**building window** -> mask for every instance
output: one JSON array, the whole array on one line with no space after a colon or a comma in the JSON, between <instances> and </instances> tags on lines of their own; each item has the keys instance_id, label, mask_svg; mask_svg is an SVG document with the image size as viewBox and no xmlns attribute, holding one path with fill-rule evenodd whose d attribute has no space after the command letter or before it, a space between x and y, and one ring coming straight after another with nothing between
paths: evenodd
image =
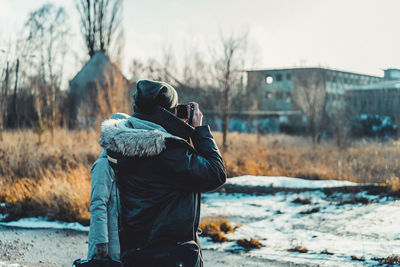
<instances>
[{"instance_id":1,"label":"building window","mask_svg":"<svg viewBox=\"0 0 400 267\"><path fill-rule=\"evenodd\" d=\"M291 74L286 74L286 80L291 80Z\"/></svg>"},{"instance_id":2,"label":"building window","mask_svg":"<svg viewBox=\"0 0 400 267\"><path fill-rule=\"evenodd\" d=\"M268 84L272 84L273 82L273 77L269 75L266 75L265 78L265 82Z\"/></svg>"},{"instance_id":3,"label":"building window","mask_svg":"<svg viewBox=\"0 0 400 267\"><path fill-rule=\"evenodd\" d=\"M284 95L285 93L281 91L276 91L275 94L275 99L279 99L280 100L284 99Z\"/></svg>"},{"instance_id":4,"label":"building window","mask_svg":"<svg viewBox=\"0 0 400 267\"><path fill-rule=\"evenodd\" d=\"M282 75L281 74L277 74L276 77L277 82L278 81L282 81Z\"/></svg>"}]
</instances>

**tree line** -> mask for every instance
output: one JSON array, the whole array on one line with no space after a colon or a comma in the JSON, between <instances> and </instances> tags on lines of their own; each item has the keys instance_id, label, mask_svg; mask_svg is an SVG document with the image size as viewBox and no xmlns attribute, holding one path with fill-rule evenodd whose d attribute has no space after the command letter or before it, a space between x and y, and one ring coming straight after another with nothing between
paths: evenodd
<instances>
[{"instance_id":1,"label":"tree line","mask_svg":"<svg viewBox=\"0 0 400 267\"><path fill-rule=\"evenodd\" d=\"M132 97L138 79L148 79L164 81L173 85L179 93L181 103L192 101L199 102L202 110L218 111L222 122L223 140L223 149L227 149L227 136L230 110L260 110L260 101L265 95L248 87L245 69L248 64L249 54L247 33L232 33L228 34L221 32L217 42L210 43L208 51L202 51L195 44L177 57L171 48L164 48L160 59L150 57L146 60L133 59L130 64L129 75L130 92L121 92L122 82L107 74L102 84L95 85L97 89L95 95L89 95L85 105L78 110L87 117L95 117L98 125L106 117L117 111L131 113ZM39 135L48 129L52 132L58 127L67 127L71 106L69 87L62 84L65 79L66 61L78 55L69 44L73 33L71 27L73 23L63 7L50 4L46 4L29 14L21 31L11 40L0 39L0 90L0 132L6 128L18 129L23 128L33 128ZM122 0L75 0L75 10L78 15L81 40L81 47L86 49L89 58L99 51L105 54L119 70L123 51ZM293 103L306 115L309 125L309 130L314 141L319 137L321 130L321 122L326 120L326 94L320 74L297 73L294 78L297 85L292 92ZM338 123L336 129L340 130L342 124ZM95 102L88 106L88 101ZM182 64L177 64L178 58Z\"/></svg>"},{"instance_id":2,"label":"tree line","mask_svg":"<svg viewBox=\"0 0 400 267\"><path fill-rule=\"evenodd\" d=\"M17 129L24 128L32 128L39 133L68 125L69 101L69 88L63 82L65 78L66 61L77 56L69 44L73 33L71 28L72 22L64 7L46 3L38 9L30 12L20 32L13 38L0 40L0 79L1 83L0 102L0 130L7 128ZM222 116L225 146L229 111L232 106L236 109L248 109L243 101L245 92L245 79L243 72L246 54L247 34L232 34L228 35L221 33L219 41L207 52L201 52L198 48L193 48L182 56L183 65L178 69L172 49L164 49L161 59L150 58L145 62L134 58L130 65L130 82L133 88L136 81L141 78L165 81L176 87L181 96L181 101L194 100L200 102L202 109L218 110ZM82 43L81 47L85 47L90 58L98 51L102 51L118 68L121 60L123 51L122 0L76 0L75 5L78 16ZM118 109L120 105L110 103L94 105L93 114L102 109L98 116L103 116ZM104 90L96 95L95 100L100 101L106 97L105 91L118 90L117 86L102 86ZM126 101L125 105L132 104Z\"/></svg>"}]
</instances>

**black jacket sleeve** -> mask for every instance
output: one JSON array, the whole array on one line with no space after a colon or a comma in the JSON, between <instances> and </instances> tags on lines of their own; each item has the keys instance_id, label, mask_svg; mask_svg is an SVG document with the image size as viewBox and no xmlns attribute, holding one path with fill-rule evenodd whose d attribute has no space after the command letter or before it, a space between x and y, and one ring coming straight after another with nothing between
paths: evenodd
<instances>
[{"instance_id":1,"label":"black jacket sleeve","mask_svg":"<svg viewBox=\"0 0 400 267\"><path fill-rule=\"evenodd\" d=\"M180 190L195 192L205 192L217 189L226 182L226 172L224 163L220 153L211 133L208 125L205 126L196 127L196 128L192 137L192 141L195 149L188 147L188 145L175 146L168 146L164 153L162 162L166 164L165 168L171 171L168 175L168 183Z\"/></svg>"}]
</instances>

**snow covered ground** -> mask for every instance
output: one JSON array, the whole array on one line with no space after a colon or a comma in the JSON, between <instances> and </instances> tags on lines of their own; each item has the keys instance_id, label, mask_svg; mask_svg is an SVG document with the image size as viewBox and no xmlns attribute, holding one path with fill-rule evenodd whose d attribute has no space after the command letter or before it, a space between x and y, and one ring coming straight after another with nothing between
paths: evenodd
<instances>
[{"instance_id":1,"label":"snow covered ground","mask_svg":"<svg viewBox=\"0 0 400 267\"><path fill-rule=\"evenodd\" d=\"M89 231L89 227L88 226L84 226L79 223L70 223L55 221L49 221L45 218L39 217L37 218L23 218L17 221L5 222L0 222L0 225L4 226L13 227L17 227L31 229L57 229L68 230L83 231L87 232Z\"/></svg>"},{"instance_id":2,"label":"snow covered ground","mask_svg":"<svg viewBox=\"0 0 400 267\"><path fill-rule=\"evenodd\" d=\"M329 196L325 195L321 190L298 193L278 193L271 195L227 194L219 193L205 194L203 197L202 216L212 215L221 216L226 216L231 222L242 225L232 234L226 236L232 240L257 238L265 247L247 252L253 256L272 259L284 259L295 263L308 264L316 264L322 266L372 266L378 263L371 258L381 258L400 254L400 200L367 195L365 192L354 194L335 193ZM297 188L319 188L349 186L353 186L358 184L339 181L312 181L292 178L244 176L230 179L228 183L239 185L284 187ZM241 252L235 241L219 244L207 241L202 243L204 248ZM309 253L289 252L287 250L296 247L306 248ZM309 204L293 203L295 199L309 200ZM362 262L352 260L352 256L366 260Z\"/></svg>"},{"instance_id":3,"label":"snow covered ground","mask_svg":"<svg viewBox=\"0 0 400 267\"><path fill-rule=\"evenodd\" d=\"M247 175L228 179L227 184L246 186L262 186L280 188L299 188L297 189L306 188L329 188L333 187L354 186L359 186L360 184L347 181L327 180L309 180L296 178L284 177L255 176Z\"/></svg>"},{"instance_id":4,"label":"snow covered ground","mask_svg":"<svg viewBox=\"0 0 400 267\"><path fill-rule=\"evenodd\" d=\"M233 185L253 187L296 188L308 188L313 190L298 193L286 192L258 195L231 193L213 193L203 194L202 217L215 215L220 216L225 216L233 223L240 226L234 233L226 235L231 241L223 243L214 243L206 238L201 238L203 248L218 251L229 251L271 260L282 260L299 264L323 266L373 266L378 263L371 258L382 258L394 255L400 255L400 201L386 197L372 196L364 192L355 194L337 193L326 195L321 189L326 188L359 186L359 184L342 181L313 181L295 178L243 176L229 179L227 183ZM88 231L88 227L75 223L50 222L42 218L27 218L14 222L0 223L0 225L27 228L41 228L68 229L82 231ZM246 252L239 247L234 240L256 238L260 240L264 247ZM307 249L308 253L288 252L288 248L301 247ZM352 260L352 256L366 261L358 261Z\"/></svg>"}]
</instances>

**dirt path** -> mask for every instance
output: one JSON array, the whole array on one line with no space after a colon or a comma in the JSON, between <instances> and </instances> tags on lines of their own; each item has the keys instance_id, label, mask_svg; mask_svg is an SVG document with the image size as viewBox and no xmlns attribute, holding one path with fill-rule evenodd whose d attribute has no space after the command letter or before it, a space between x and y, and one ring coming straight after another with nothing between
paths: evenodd
<instances>
[{"instance_id":1,"label":"dirt path","mask_svg":"<svg viewBox=\"0 0 400 267\"><path fill-rule=\"evenodd\" d=\"M87 248L87 233L68 230L40 229L26 229L6 227L0 226L0 267L7 266L13 267L26 266L36 266L45 267L56 266L71 267L74 259L82 258L86 258ZM250 257L243 254L234 254L226 252L221 252L209 250L203 251L206 266L218 267L235 266L302 266L284 262L271 261Z\"/></svg>"}]
</instances>

